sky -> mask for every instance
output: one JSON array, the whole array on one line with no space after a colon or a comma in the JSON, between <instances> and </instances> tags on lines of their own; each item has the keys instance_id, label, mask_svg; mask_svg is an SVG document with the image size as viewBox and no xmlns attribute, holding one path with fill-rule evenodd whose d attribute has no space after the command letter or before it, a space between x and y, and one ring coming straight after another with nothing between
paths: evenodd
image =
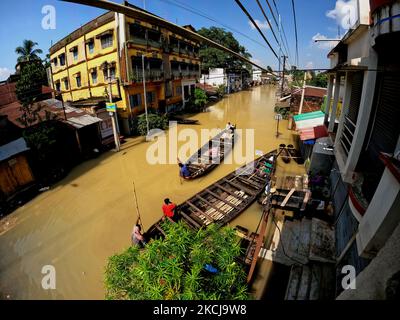
<instances>
[{"instance_id":1,"label":"sky","mask_svg":"<svg viewBox=\"0 0 400 320\"><path fill-rule=\"evenodd\" d=\"M0 0L0 10L2 18L0 32L1 51L0 56L0 81L6 79L10 73L14 73L17 56L14 49L22 43L24 39L29 39L38 43L38 48L43 50L43 58L48 51L50 46L87 22L106 11L82 5L55 0ZM250 52L253 61L265 67L270 65L274 70L278 70L278 61L247 17L241 10L234 0L130 0L130 2L164 18L180 25L190 24L196 28L215 26L223 27L221 24L234 29L233 33L236 38ZM343 7L355 0L295 0L298 35L299 61L298 66L302 68L327 68L329 64L327 54L334 43L328 42L315 43L312 39L319 38L337 39L338 35L338 26L342 18ZM291 0L275 0L282 21L283 29L289 45L289 65L296 64L295 36L292 5ZM275 51L279 54L279 47L275 40L266 20L258 6L256 0L241 0L243 4L256 21ZM55 10L55 29L43 29L42 22L48 12L42 13L46 6L53 6ZM276 33L278 31L265 0L259 0ZM181 6L191 6L190 11L185 10ZM121 0L112 0L121 4ZM345 29L340 29L342 36ZM215 21L208 20L204 15L210 18ZM272 6L274 1L269 0Z\"/></svg>"}]
</instances>

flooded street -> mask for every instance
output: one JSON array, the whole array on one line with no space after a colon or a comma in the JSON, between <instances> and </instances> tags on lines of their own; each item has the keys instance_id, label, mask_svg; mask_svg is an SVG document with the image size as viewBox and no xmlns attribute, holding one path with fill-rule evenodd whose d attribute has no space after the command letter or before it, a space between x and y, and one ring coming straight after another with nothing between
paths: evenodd
<instances>
[{"instance_id":1,"label":"flooded street","mask_svg":"<svg viewBox=\"0 0 400 320\"><path fill-rule=\"evenodd\" d=\"M135 182L137 196L143 224L146 229L162 216L161 206L164 198L169 197L174 203L180 203L204 188L237 168L239 164L222 164L206 176L192 181L180 181L177 164L151 165L146 160L146 151L152 142L144 142L139 138L127 140L120 153L108 152L93 160L88 161L73 169L65 179L11 214L8 219L13 221L12 226L0 236L0 297L4 298L8 296L12 299L104 299L103 278L104 268L109 256L122 250L130 245L130 234L137 217L133 193L133 181ZM194 126L178 125L178 131L189 128L199 131L203 128L224 128L228 121L237 125L237 129L255 129L255 149L265 153L278 147L280 143L292 143L291 133L287 129L287 121L282 121L280 127L281 137L275 138L276 122L274 118L275 87L264 86L233 94L210 107L209 111L193 116L201 124ZM231 223L232 226L241 225L254 231L262 214L258 204L254 204L250 208ZM56 270L56 290L43 290L41 286L41 270L44 265L53 265ZM239 137L237 144L242 143Z\"/></svg>"}]
</instances>

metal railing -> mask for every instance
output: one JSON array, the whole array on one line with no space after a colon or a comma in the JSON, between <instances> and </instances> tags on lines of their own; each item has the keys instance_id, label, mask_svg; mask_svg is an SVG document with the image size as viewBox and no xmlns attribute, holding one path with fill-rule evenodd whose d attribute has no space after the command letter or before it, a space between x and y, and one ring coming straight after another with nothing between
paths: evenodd
<instances>
[{"instance_id":1,"label":"metal railing","mask_svg":"<svg viewBox=\"0 0 400 320\"><path fill-rule=\"evenodd\" d=\"M349 151L350 151L356 127L356 124L352 123L354 122L346 116L344 118L343 128L340 139L340 142L342 146L346 156L347 158Z\"/></svg>"}]
</instances>

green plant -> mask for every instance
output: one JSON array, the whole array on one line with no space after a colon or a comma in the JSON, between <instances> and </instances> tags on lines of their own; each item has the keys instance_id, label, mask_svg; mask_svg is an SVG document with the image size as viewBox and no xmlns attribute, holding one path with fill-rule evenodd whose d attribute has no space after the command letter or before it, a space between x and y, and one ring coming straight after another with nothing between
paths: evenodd
<instances>
[{"instance_id":1,"label":"green plant","mask_svg":"<svg viewBox=\"0 0 400 320\"><path fill-rule=\"evenodd\" d=\"M226 90L226 86L223 84L222 84L218 86L216 91L219 98L222 98L225 94Z\"/></svg>"},{"instance_id":2,"label":"green plant","mask_svg":"<svg viewBox=\"0 0 400 320\"><path fill-rule=\"evenodd\" d=\"M148 300L161 299L165 300L169 299L186 300L249 299L246 281L246 276L241 266L234 261L241 251L235 231L231 228L227 227L219 229L217 225L212 225L206 229L201 229L197 231L190 229L182 222L176 223L165 221L162 226L165 231L165 239L151 240L142 251L135 247L131 247L122 253L110 257L106 268L105 277L106 299L137 299ZM211 265L219 271L213 274L205 270L205 264Z\"/></svg>"},{"instance_id":3,"label":"green plant","mask_svg":"<svg viewBox=\"0 0 400 320\"><path fill-rule=\"evenodd\" d=\"M197 88L196 87L194 94L194 105L198 108L203 108L208 101L208 98L204 90Z\"/></svg>"},{"instance_id":4,"label":"green plant","mask_svg":"<svg viewBox=\"0 0 400 320\"><path fill-rule=\"evenodd\" d=\"M148 113L149 130L155 129L159 129L163 130L167 128L168 126L168 119L166 116L153 113ZM147 133L147 123L145 114L141 114L143 115L138 116L137 126L137 130L140 135L145 136Z\"/></svg>"}]
</instances>

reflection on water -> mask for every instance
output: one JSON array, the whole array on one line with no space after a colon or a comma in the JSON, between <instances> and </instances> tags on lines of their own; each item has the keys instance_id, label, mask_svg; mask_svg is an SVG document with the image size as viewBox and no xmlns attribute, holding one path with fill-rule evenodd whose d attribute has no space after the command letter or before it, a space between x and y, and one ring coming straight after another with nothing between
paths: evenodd
<instances>
[{"instance_id":1,"label":"reflection on water","mask_svg":"<svg viewBox=\"0 0 400 320\"><path fill-rule=\"evenodd\" d=\"M130 233L136 218L133 190L134 181L144 228L148 228L162 216L161 207L163 199L167 197L178 204L237 168L239 164L222 164L208 175L194 181L181 181L178 175L178 166L169 164L161 165L151 165L146 162L146 151L152 142L143 142L142 138L129 139L122 147L122 151L117 154L110 152L78 166L61 182L22 207L12 214L16 222L10 230L0 236L0 298L25 299L104 299L102 280L107 257L124 249L130 244ZM275 92L275 88L266 86L233 94L212 106L209 111L194 116L201 124L193 126L178 125L178 131L187 128L198 130L202 128L224 128L227 122L236 123L237 127L242 129L251 128L255 130L255 149L265 153L275 148L281 143L291 143L291 136L286 130L286 122L282 122L280 130L283 134L279 138L275 138L276 126L273 113ZM239 224L254 231L261 215L259 204L255 204L232 222L232 226ZM56 266L56 290L46 291L41 288L41 268L48 264ZM186 142L180 141L178 147Z\"/></svg>"}]
</instances>

